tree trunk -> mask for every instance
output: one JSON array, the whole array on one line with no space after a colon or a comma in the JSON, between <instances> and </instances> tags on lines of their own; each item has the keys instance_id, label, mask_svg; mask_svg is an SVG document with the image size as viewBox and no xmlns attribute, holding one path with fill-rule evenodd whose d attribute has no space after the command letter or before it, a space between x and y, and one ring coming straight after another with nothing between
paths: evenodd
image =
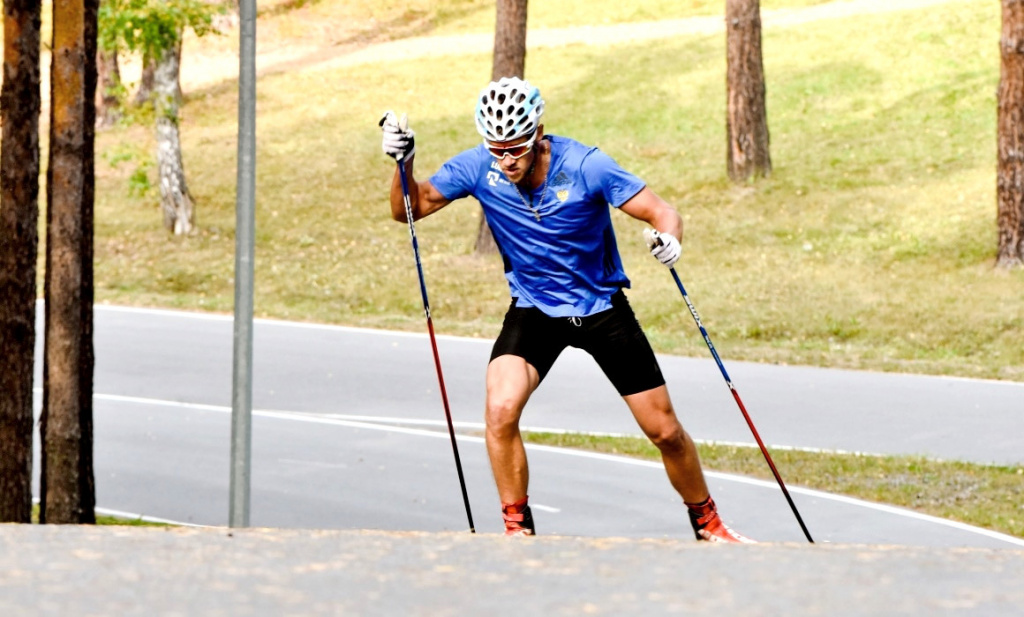
<instances>
[{"instance_id":1,"label":"tree trunk","mask_svg":"<svg viewBox=\"0 0 1024 617\"><path fill-rule=\"evenodd\" d=\"M761 46L761 23L759 11L759 0L726 0L727 47L727 158L728 176L735 181L743 181L755 175L766 176L770 174L769 136L765 103L765 86Z\"/></svg>"},{"instance_id":2,"label":"tree trunk","mask_svg":"<svg viewBox=\"0 0 1024 617\"><path fill-rule=\"evenodd\" d=\"M503 77L523 77L525 72L526 37L527 25L527 0L497 0L497 9L492 71L492 81L496 81ZM481 214L475 248L476 254L495 254L498 250L485 217Z\"/></svg>"},{"instance_id":3,"label":"tree trunk","mask_svg":"<svg viewBox=\"0 0 1024 617\"><path fill-rule=\"evenodd\" d=\"M474 248L476 254L483 255L487 255L494 254L498 252L497 244L490 229L482 210L481 210L477 236Z\"/></svg>"},{"instance_id":4,"label":"tree trunk","mask_svg":"<svg viewBox=\"0 0 1024 617\"><path fill-rule=\"evenodd\" d=\"M143 66L139 85L133 100L133 105L140 106L151 101L154 87L154 75L156 68L156 62L147 55L143 59Z\"/></svg>"},{"instance_id":5,"label":"tree trunk","mask_svg":"<svg viewBox=\"0 0 1024 617\"><path fill-rule=\"evenodd\" d=\"M36 263L38 247L38 208L40 163L39 120L41 102L40 83L40 46L41 0L4 0L4 46L3 85L0 94L0 124L3 128L0 149L0 522L30 523L32 504L33 374L35 337Z\"/></svg>"},{"instance_id":6,"label":"tree trunk","mask_svg":"<svg viewBox=\"0 0 1024 617\"><path fill-rule=\"evenodd\" d=\"M523 77L525 66L527 23L527 0L497 0L496 31L495 35L492 70L492 81L496 81L502 77Z\"/></svg>"},{"instance_id":7,"label":"tree trunk","mask_svg":"<svg viewBox=\"0 0 1024 617\"><path fill-rule=\"evenodd\" d=\"M120 102L117 93L121 86L121 79L117 51L107 51L99 49L97 56L98 83L96 101L97 128L105 128L115 125L121 115Z\"/></svg>"},{"instance_id":8,"label":"tree trunk","mask_svg":"<svg viewBox=\"0 0 1024 617\"><path fill-rule=\"evenodd\" d=\"M1024 266L1024 0L1002 0L1002 31L1000 43L1001 59L1000 81L998 91L998 110L997 217L998 239L996 266L1003 268Z\"/></svg>"},{"instance_id":9,"label":"tree trunk","mask_svg":"<svg viewBox=\"0 0 1024 617\"><path fill-rule=\"evenodd\" d=\"M50 146L47 179L47 234L45 282L46 316L43 411L40 423L42 446L40 522L48 523L95 523L95 493L92 452L93 304L93 225L95 108L98 0L55 0L53 8L53 31L50 106Z\"/></svg>"},{"instance_id":10,"label":"tree trunk","mask_svg":"<svg viewBox=\"0 0 1024 617\"><path fill-rule=\"evenodd\" d=\"M156 110L157 153L161 202L165 227L177 235L188 234L193 230L195 221L194 204L187 187L181 152L178 115L181 99L179 81L181 44L172 49L166 50L157 64L154 74L154 102Z\"/></svg>"}]
</instances>

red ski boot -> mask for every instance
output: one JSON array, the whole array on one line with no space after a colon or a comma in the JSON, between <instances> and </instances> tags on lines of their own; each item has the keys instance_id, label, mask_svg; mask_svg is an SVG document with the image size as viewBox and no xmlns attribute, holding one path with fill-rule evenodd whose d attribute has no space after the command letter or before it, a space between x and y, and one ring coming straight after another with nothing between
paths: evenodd
<instances>
[{"instance_id":1,"label":"red ski boot","mask_svg":"<svg viewBox=\"0 0 1024 617\"><path fill-rule=\"evenodd\" d=\"M521 500L511 504L503 504L502 509L505 526L505 536L532 536L536 535L534 523L531 510L527 504L528 496Z\"/></svg>"},{"instance_id":2,"label":"red ski boot","mask_svg":"<svg viewBox=\"0 0 1024 617\"><path fill-rule=\"evenodd\" d=\"M698 504L687 504L689 515L697 540L702 541L728 543L756 543L756 542L734 531L723 522L718 514L716 505L709 495L706 500Z\"/></svg>"}]
</instances>

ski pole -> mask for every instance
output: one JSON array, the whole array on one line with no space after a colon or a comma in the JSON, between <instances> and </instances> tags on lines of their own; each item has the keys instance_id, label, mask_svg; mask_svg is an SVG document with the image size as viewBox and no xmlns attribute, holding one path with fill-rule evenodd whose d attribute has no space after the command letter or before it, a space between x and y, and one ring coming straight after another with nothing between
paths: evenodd
<instances>
[{"instance_id":1,"label":"ski pole","mask_svg":"<svg viewBox=\"0 0 1024 617\"><path fill-rule=\"evenodd\" d=\"M722 375L758 445L798 522L805 536L810 544L814 542L770 455L752 421L715 348L700 318L694 305L689 298L683 284L674 267L670 271L695 322ZM654 242L661 243L660 237L653 236Z\"/></svg>"},{"instance_id":2,"label":"ski pole","mask_svg":"<svg viewBox=\"0 0 1024 617\"><path fill-rule=\"evenodd\" d=\"M397 164L400 176L403 193L404 204L419 281L420 288L433 355L452 448L464 503L471 533L475 533L475 529L458 449L447 395L430 310L428 298L412 213L408 183L404 160L399 160Z\"/></svg>"}]
</instances>

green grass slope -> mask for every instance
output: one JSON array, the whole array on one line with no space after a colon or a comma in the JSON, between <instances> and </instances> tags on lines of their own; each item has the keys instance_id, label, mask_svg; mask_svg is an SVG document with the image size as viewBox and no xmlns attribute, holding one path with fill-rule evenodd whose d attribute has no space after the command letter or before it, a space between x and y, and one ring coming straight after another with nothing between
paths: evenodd
<instances>
[{"instance_id":1,"label":"green grass slope","mask_svg":"<svg viewBox=\"0 0 1024 617\"><path fill-rule=\"evenodd\" d=\"M526 73L547 98L546 130L598 145L678 207L685 219L684 255L678 269L723 358L1024 380L1024 272L995 271L995 93L998 80L999 8L988 1L970 0L935 7L765 30L763 43L774 172L770 178L735 187L725 178L724 35L685 37L649 42L530 50ZM426 59L395 58L376 64L329 70L311 68L261 78L258 99L257 313L263 316L420 331L425 327L406 227L390 221L386 195L394 164L381 154L376 120L385 108L409 112L418 139L417 176L424 180L450 155L479 143L470 117L476 94L491 74L489 53ZM103 302L221 311L232 310L236 83L189 94L182 124L186 172L198 206L198 235L172 239L161 229L156 193L129 193L130 179L143 188L154 143L147 127L120 127L99 136L96 259L97 300ZM508 300L499 260L471 254L480 208L467 199L417 225L436 327L447 334L494 337ZM707 354L668 273L645 253L639 223L615 213L619 242L633 285L630 298L658 351L688 355ZM436 29L474 30L458 21L480 13L466 10ZM637 19L611 12L617 22Z\"/></svg>"}]
</instances>

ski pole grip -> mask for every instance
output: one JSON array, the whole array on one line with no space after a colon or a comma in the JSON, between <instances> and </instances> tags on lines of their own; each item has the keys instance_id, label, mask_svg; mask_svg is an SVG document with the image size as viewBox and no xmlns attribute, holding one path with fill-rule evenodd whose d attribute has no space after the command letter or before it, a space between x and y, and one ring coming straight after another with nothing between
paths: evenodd
<instances>
[{"instance_id":1,"label":"ski pole grip","mask_svg":"<svg viewBox=\"0 0 1024 617\"><path fill-rule=\"evenodd\" d=\"M649 228L645 228L643 234L649 250L659 246L663 246L664 242L660 239L660 234L657 230Z\"/></svg>"}]
</instances>

